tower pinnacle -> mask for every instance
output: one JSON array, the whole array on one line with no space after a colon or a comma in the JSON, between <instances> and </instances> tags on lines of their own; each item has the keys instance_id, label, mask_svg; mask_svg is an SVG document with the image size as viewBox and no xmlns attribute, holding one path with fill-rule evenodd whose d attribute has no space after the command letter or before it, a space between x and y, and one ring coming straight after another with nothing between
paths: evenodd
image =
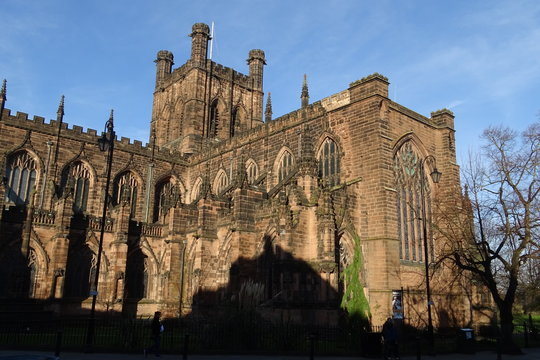
<instances>
[{"instance_id":1,"label":"tower pinnacle","mask_svg":"<svg viewBox=\"0 0 540 360\"><path fill-rule=\"evenodd\" d=\"M304 78L303 83L301 97L301 108L306 108L309 104L309 97L307 81L307 76L308 75L304 74Z\"/></svg>"},{"instance_id":2,"label":"tower pinnacle","mask_svg":"<svg viewBox=\"0 0 540 360\"><path fill-rule=\"evenodd\" d=\"M268 122L272 120L272 109L271 94L269 91L268 94L265 111L265 122Z\"/></svg>"},{"instance_id":3,"label":"tower pinnacle","mask_svg":"<svg viewBox=\"0 0 540 360\"><path fill-rule=\"evenodd\" d=\"M63 94L61 97L61 99L58 107L57 114L57 120L59 123L63 121L64 111L64 100L65 98Z\"/></svg>"},{"instance_id":4,"label":"tower pinnacle","mask_svg":"<svg viewBox=\"0 0 540 360\"><path fill-rule=\"evenodd\" d=\"M0 91L0 119L1 119L3 112L6 100L7 100L6 93L6 83L7 83L6 79L4 79Z\"/></svg>"}]
</instances>

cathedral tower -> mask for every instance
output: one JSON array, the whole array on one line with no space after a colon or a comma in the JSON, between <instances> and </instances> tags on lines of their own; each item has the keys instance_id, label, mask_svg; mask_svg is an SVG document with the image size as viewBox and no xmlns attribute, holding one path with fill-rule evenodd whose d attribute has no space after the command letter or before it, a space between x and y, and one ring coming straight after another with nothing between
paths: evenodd
<instances>
[{"instance_id":1,"label":"cathedral tower","mask_svg":"<svg viewBox=\"0 0 540 360\"><path fill-rule=\"evenodd\" d=\"M171 52L164 50L158 51L156 63L156 85L154 96L151 131L156 137L156 146L177 150L185 155L199 152L204 144L210 140L224 140L263 123L263 68L265 64L265 52L258 49L251 50L248 55L249 75L244 75L233 69L218 64L207 58L208 43L211 38L208 25L201 23L195 23L189 36L192 37L191 56L186 63L172 71L173 56Z\"/></svg>"}]
</instances>

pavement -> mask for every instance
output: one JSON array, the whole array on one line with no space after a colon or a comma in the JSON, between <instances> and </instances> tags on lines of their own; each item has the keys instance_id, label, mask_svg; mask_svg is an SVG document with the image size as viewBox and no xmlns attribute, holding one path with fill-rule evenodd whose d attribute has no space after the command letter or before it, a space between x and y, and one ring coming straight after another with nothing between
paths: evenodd
<instances>
[{"instance_id":1,"label":"pavement","mask_svg":"<svg viewBox=\"0 0 540 360\"><path fill-rule=\"evenodd\" d=\"M58 359L52 353L31 351L0 351L0 360L89 360L97 359L102 360L145 360L144 354L122 353L91 353L65 352L61 353ZM540 348L528 348L522 350L524 354L520 355L501 355L500 359L495 352L477 352L473 354L444 354L432 356L424 355L420 358L427 360L540 360ZM236 355L189 355L186 360L309 360L309 356L280 356ZM182 360L182 354L176 354L172 355L166 354L158 358L152 355L147 356L147 360L157 359L162 360ZM365 358L315 356L313 360L356 360ZM401 357L401 360L417 360L416 354L413 356L409 355Z\"/></svg>"}]
</instances>

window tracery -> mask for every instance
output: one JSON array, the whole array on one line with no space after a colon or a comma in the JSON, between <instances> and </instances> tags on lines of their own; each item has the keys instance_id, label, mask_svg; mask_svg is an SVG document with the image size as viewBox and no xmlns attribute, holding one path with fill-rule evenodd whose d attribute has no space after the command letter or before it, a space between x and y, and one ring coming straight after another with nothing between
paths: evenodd
<instances>
[{"instance_id":1,"label":"window tracery","mask_svg":"<svg viewBox=\"0 0 540 360\"><path fill-rule=\"evenodd\" d=\"M155 194L155 198L154 221L158 221L163 216L167 213L170 208L177 207L179 202L181 201L181 197L180 190L173 178L169 178L157 185L157 188Z\"/></svg>"},{"instance_id":2,"label":"window tracery","mask_svg":"<svg viewBox=\"0 0 540 360\"><path fill-rule=\"evenodd\" d=\"M340 166L340 159L338 150L337 145L332 139L326 138L321 147L319 153L319 175L323 182L323 186L334 186L339 184Z\"/></svg>"},{"instance_id":3,"label":"window tracery","mask_svg":"<svg viewBox=\"0 0 540 360\"><path fill-rule=\"evenodd\" d=\"M246 171L248 184L254 184L254 183L258 177L258 169L257 165L254 160L250 160L247 162Z\"/></svg>"},{"instance_id":4,"label":"window tracery","mask_svg":"<svg viewBox=\"0 0 540 360\"><path fill-rule=\"evenodd\" d=\"M215 187L214 193L219 194L225 190L229 185L229 179L227 175L224 170L220 170L220 171L216 177L214 184L214 189Z\"/></svg>"},{"instance_id":5,"label":"window tracery","mask_svg":"<svg viewBox=\"0 0 540 360\"><path fill-rule=\"evenodd\" d=\"M199 176L195 182L191 191L191 202L193 202L200 196L202 181L202 180Z\"/></svg>"},{"instance_id":6,"label":"window tracery","mask_svg":"<svg viewBox=\"0 0 540 360\"><path fill-rule=\"evenodd\" d=\"M65 169L62 179L63 194L67 191L73 191L73 210L77 213L83 213L87 208L87 204L90 185L90 172L83 162L78 161Z\"/></svg>"},{"instance_id":7,"label":"window tracery","mask_svg":"<svg viewBox=\"0 0 540 360\"><path fill-rule=\"evenodd\" d=\"M292 171L294 166L294 158L292 154L287 150L285 150L282 155L279 162L278 171L278 182L280 182L284 180Z\"/></svg>"},{"instance_id":8,"label":"window tracery","mask_svg":"<svg viewBox=\"0 0 540 360\"><path fill-rule=\"evenodd\" d=\"M113 197L115 204L119 204L123 202L127 202L130 203L130 217L135 218L137 200L138 188L138 182L134 174L128 171L119 176L114 186L114 193Z\"/></svg>"},{"instance_id":9,"label":"window tracery","mask_svg":"<svg viewBox=\"0 0 540 360\"><path fill-rule=\"evenodd\" d=\"M396 185L397 199L397 208L398 234L400 241L400 259L415 262L424 262L422 207L425 205L426 217L430 219L431 209L431 191L424 169L421 168L423 164L420 157L410 142L406 142L396 154L394 158L394 169ZM422 195L421 187L424 183L424 199ZM431 252L434 246L428 246ZM428 240L432 237L428 235Z\"/></svg>"},{"instance_id":10,"label":"window tracery","mask_svg":"<svg viewBox=\"0 0 540 360\"><path fill-rule=\"evenodd\" d=\"M29 202L32 190L35 186L37 174L36 163L29 153L25 151L15 154L10 160L6 169L6 173L7 185L5 198L6 202L13 203L17 205L23 205Z\"/></svg>"}]
</instances>

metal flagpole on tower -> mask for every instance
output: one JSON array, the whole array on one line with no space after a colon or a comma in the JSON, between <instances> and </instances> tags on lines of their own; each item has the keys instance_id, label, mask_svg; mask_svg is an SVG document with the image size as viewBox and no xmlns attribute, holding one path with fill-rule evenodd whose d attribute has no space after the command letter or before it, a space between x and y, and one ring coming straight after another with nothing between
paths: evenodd
<instances>
[{"instance_id":1,"label":"metal flagpole on tower","mask_svg":"<svg viewBox=\"0 0 540 360\"><path fill-rule=\"evenodd\" d=\"M214 22L212 22L211 26L210 43L210 47L209 58L211 61L212 57L213 47L214 29Z\"/></svg>"}]
</instances>

